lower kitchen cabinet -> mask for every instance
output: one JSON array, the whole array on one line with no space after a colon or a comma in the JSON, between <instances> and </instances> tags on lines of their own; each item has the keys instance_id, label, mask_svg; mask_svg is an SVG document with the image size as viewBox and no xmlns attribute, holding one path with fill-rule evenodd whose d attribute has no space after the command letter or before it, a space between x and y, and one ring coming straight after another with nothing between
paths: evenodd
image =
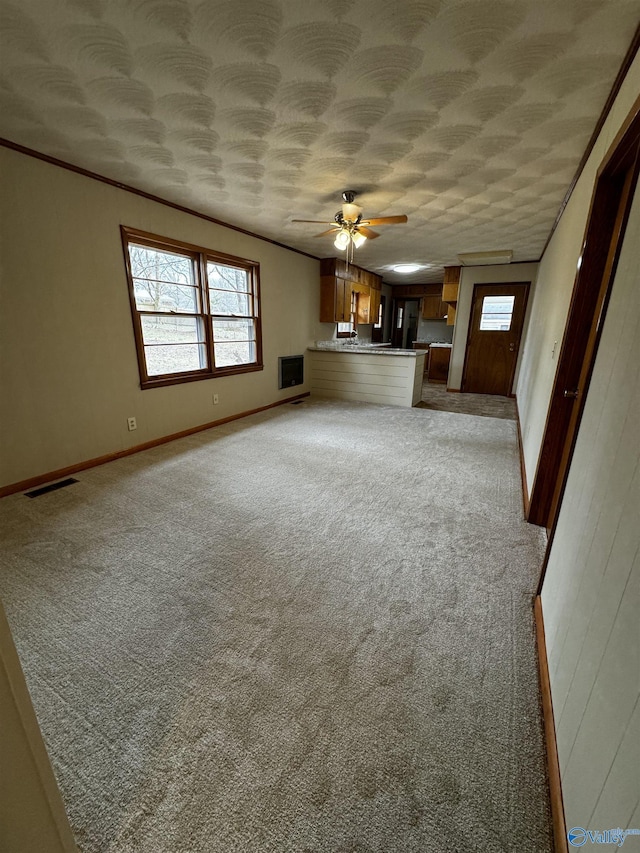
<instances>
[{"instance_id":1,"label":"lower kitchen cabinet","mask_svg":"<svg viewBox=\"0 0 640 853\"><path fill-rule=\"evenodd\" d=\"M447 382L448 376L451 353L451 347L445 347L431 346L429 350L428 367L428 378L430 382Z\"/></svg>"}]
</instances>

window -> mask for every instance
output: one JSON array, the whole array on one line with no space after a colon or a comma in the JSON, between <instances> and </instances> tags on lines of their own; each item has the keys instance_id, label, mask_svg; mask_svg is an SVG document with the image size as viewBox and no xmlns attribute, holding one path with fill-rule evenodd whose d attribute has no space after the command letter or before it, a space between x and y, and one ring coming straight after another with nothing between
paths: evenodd
<instances>
[{"instance_id":1,"label":"window","mask_svg":"<svg viewBox=\"0 0 640 853\"><path fill-rule=\"evenodd\" d=\"M483 300L480 322L480 331L509 331L511 327L513 308L515 300L515 296L486 296Z\"/></svg>"},{"instance_id":2,"label":"window","mask_svg":"<svg viewBox=\"0 0 640 853\"><path fill-rule=\"evenodd\" d=\"M123 227L122 232L142 388L147 388L235 373L262 369L261 333L258 309L259 297L259 264Z\"/></svg>"}]
</instances>

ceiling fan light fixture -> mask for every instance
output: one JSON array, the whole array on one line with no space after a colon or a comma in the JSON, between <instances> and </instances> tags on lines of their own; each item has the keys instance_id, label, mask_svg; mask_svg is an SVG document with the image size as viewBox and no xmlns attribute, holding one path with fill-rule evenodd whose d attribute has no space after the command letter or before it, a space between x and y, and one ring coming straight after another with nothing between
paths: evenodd
<instances>
[{"instance_id":1,"label":"ceiling fan light fixture","mask_svg":"<svg viewBox=\"0 0 640 853\"><path fill-rule=\"evenodd\" d=\"M345 202L342 206L342 216L345 221L353 222L357 221L362 212L362 208L358 205L354 203Z\"/></svg>"},{"instance_id":2,"label":"ceiling fan light fixture","mask_svg":"<svg viewBox=\"0 0 640 853\"><path fill-rule=\"evenodd\" d=\"M402 274L410 274L416 272L421 269L421 265L413 263L406 263L402 264L398 264L393 267L393 271Z\"/></svg>"},{"instance_id":3,"label":"ceiling fan light fixture","mask_svg":"<svg viewBox=\"0 0 640 853\"><path fill-rule=\"evenodd\" d=\"M352 241L355 247L355 248L359 248L365 243L367 239L365 235L358 231L354 231L351 236Z\"/></svg>"},{"instance_id":4,"label":"ceiling fan light fixture","mask_svg":"<svg viewBox=\"0 0 640 853\"><path fill-rule=\"evenodd\" d=\"M350 241L350 237L348 231L344 230L340 230L336 235L334 242L334 245L337 249L342 250L346 249L348 246Z\"/></svg>"}]
</instances>

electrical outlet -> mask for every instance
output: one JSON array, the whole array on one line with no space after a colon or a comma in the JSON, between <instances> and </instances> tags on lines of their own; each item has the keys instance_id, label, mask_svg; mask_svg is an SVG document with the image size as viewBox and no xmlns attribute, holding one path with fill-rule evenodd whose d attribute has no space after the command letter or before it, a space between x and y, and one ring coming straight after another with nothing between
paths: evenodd
<instances>
[{"instance_id":1,"label":"electrical outlet","mask_svg":"<svg viewBox=\"0 0 640 853\"><path fill-rule=\"evenodd\" d=\"M135 417L129 417L127 420L128 425L128 429L129 431L133 431L137 429L137 422Z\"/></svg>"},{"instance_id":2,"label":"electrical outlet","mask_svg":"<svg viewBox=\"0 0 640 853\"><path fill-rule=\"evenodd\" d=\"M213 404L216 405L219 403L219 396L218 394L214 394L213 397Z\"/></svg>"}]
</instances>

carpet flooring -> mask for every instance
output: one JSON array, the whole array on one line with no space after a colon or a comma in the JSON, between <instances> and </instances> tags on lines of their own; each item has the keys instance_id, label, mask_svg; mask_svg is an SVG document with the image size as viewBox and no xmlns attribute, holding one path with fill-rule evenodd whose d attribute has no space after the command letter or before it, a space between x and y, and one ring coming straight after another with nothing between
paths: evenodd
<instances>
[{"instance_id":1,"label":"carpet flooring","mask_svg":"<svg viewBox=\"0 0 640 853\"><path fill-rule=\"evenodd\" d=\"M2 548L0 588L37 713L80 849L86 853L446 853L460 851L551 853L552 846L531 601L543 553L543 533L523 521L514 422L425 410L310 400L280 407L77 474L78 483L31 500L18 494L0 501Z\"/></svg>"},{"instance_id":2,"label":"carpet flooring","mask_svg":"<svg viewBox=\"0 0 640 853\"><path fill-rule=\"evenodd\" d=\"M514 399L505 397L483 394L447 392L445 383L436 383L424 382L422 388L422 398L417 407L440 411L445 411L478 416L512 420L516 421L516 407Z\"/></svg>"}]
</instances>

